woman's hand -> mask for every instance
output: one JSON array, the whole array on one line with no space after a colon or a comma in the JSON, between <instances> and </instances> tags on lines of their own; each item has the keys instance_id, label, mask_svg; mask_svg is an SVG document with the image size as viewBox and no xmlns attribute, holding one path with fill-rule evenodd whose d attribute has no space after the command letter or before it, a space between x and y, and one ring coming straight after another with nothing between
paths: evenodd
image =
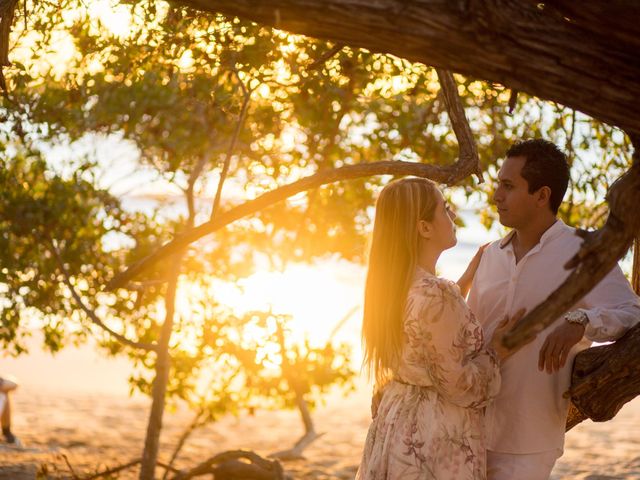
<instances>
[{"instance_id":1,"label":"woman's hand","mask_svg":"<svg viewBox=\"0 0 640 480\"><path fill-rule=\"evenodd\" d=\"M505 334L511 330L515 325L525 314L526 310L523 308L518 311L512 318L506 317L502 320L495 330L489 345L496 353L500 361L503 362L517 351L517 349L508 349L502 344L502 340Z\"/></svg>"},{"instance_id":2,"label":"woman's hand","mask_svg":"<svg viewBox=\"0 0 640 480\"><path fill-rule=\"evenodd\" d=\"M485 250L489 244L488 243L481 246L476 253L470 262L467 268L463 274L457 282L463 297L466 297L470 289L472 282L477 270L481 260L483 254Z\"/></svg>"}]
</instances>

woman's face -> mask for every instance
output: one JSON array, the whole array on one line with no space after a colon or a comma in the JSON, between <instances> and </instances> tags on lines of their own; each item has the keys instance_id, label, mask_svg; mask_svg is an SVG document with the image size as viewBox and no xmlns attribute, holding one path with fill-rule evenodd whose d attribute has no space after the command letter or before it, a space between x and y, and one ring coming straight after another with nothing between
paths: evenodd
<instances>
[{"instance_id":1,"label":"woman's face","mask_svg":"<svg viewBox=\"0 0 640 480\"><path fill-rule=\"evenodd\" d=\"M433 219L429 222L431 233L429 240L442 249L443 251L456 245L457 241L456 236L456 230L454 222L456 215L446 201L442 193L438 190L436 195L437 201Z\"/></svg>"}]
</instances>

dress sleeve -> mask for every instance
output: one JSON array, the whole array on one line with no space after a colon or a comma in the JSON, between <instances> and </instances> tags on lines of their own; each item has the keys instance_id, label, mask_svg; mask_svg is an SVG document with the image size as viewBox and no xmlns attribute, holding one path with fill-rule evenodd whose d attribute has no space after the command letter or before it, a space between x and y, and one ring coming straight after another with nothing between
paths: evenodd
<instances>
[{"instance_id":1,"label":"dress sleeve","mask_svg":"<svg viewBox=\"0 0 640 480\"><path fill-rule=\"evenodd\" d=\"M422 290L423 295L414 302L414 314L420 327L419 339L424 356L427 373L437 391L447 400L462 407L475 408L485 407L497 394L500 387L500 368L494 352L486 349L483 342L483 330L467 306L455 285L447 281L437 279L433 284Z\"/></svg>"},{"instance_id":2,"label":"dress sleeve","mask_svg":"<svg viewBox=\"0 0 640 480\"><path fill-rule=\"evenodd\" d=\"M580 308L587 316L589 320L585 333L586 337L593 341L612 341L618 339L629 329L640 322L640 299L634 293L628 281L617 264L606 277L584 297L583 303L587 308Z\"/></svg>"}]
</instances>

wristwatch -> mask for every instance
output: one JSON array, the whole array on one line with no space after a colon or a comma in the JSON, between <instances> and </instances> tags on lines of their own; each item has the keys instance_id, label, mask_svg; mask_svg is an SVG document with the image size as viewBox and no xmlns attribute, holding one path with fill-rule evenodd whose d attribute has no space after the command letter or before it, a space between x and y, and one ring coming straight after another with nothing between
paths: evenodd
<instances>
[{"instance_id":1,"label":"wristwatch","mask_svg":"<svg viewBox=\"0 0 640 480\"><path fill-rule=\"evenodd\" d=\"M578 324L582 326L586 326L589 321L588 316L582 311L578 310L574 310L567 313L564 317L567 322L571 324Z\"/></svg>"}]
</instances>

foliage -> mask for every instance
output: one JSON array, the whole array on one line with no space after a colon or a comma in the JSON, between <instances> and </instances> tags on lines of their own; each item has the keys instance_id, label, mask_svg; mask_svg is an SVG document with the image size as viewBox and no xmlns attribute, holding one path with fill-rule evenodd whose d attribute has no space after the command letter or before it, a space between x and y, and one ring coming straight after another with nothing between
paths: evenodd
<instances>
[{"instance_id":1,"label":"foliage","mask_svg":"<svg viewBox=\"0 0 640 480\"><path fill-rule=\"evenodd\" d=\"M24 148L13 153L0 171L0 266L0 280L3 291L1 310L2 326L0 333L3 349L19 353L25 351L24 339L38 319L41 324L46 347L55 353L68 341L85 339L89 323L81 321L80 309L70 297L61 266L74 274L70 280L79 293L92 308L101 305L102 314L116 322L125 315L128 319L128 328L133 330L151 306L147 304L138 304L135 309L132 296L124 292L118 295L100 294L101 286L128 261L138 258L135 246L141 244L146 246L160 239L152 221L137 213L127 213L122 209L119 201L107 192L99 189L83 177L90 165L82 166L66 179L52 173L38 151ZM134 247L125 252L117 248L118 242L129 242ZM69 316L77 322L66 322Z\"/></svg>"}]
</instances>

